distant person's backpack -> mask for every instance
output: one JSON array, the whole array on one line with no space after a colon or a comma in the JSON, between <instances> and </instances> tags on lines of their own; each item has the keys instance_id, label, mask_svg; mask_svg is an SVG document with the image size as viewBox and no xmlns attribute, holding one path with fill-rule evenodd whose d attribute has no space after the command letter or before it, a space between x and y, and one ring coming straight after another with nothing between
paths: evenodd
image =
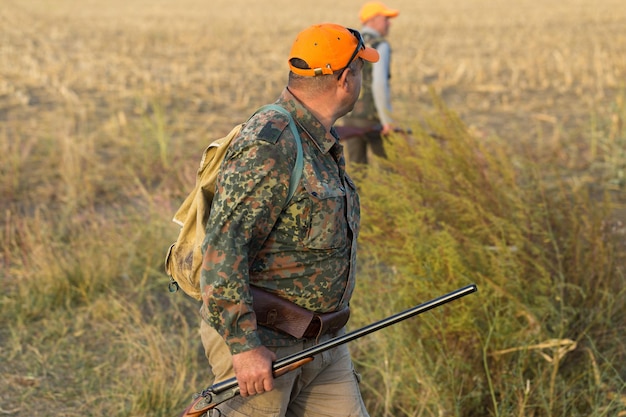
<instances>
[{"instance_id":1,"label":"distant person's backpack","mask_svg":"<svg viewBox=\"0 0 626 417\"><path fill-rule=\"evenodd\" d=\"M205 236L207 223L215 190L216 179L222 162L229 146L232 141L239 133L244 123L233 128L228 135L213 142L205 149L196 178L195 188L186 198L174 216L173 221L181 226L178 238L168 249L165 260L165 269L170 278L169 290L175 293L180 287L187 294L197 300L201 300L200 280L202 261L201 246ZM291 200L301 177L303 165L303 154L301 140L289 111L273 103L260 108L255 114L263 110L271 109L283 113L289 117L289 126L295 138L297 146L297 156L290 180L288 197L287 201Z\"/></svg>"}]
</instances>

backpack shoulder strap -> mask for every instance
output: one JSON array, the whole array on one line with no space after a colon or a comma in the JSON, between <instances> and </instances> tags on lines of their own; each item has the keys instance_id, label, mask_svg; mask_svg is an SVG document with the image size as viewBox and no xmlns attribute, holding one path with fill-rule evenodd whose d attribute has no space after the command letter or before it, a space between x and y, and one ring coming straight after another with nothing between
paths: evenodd
<instances>
[{"instance_id":1,"label":"backpack shoulder strap","mask_svg":"<svg viewBox=\"0 0 626 417\"><path fill-rule=\"evenodd\" d=\"M289 126L296 142L297 150L297 156L290 180L289 191L287 202L289 202L293 196L301 178L303 167L303 152L301 139L294 121L289 111L282 107L276 104L267 104L269 105L262 106L257 112L268 109L277 111L287 116L289 120Z\"/></svg>"}]
</instances>

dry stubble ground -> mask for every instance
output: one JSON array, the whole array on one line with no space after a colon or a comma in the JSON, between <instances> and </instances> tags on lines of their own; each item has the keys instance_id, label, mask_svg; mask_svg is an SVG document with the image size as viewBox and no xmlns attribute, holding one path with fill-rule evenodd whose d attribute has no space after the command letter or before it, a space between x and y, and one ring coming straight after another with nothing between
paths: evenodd
<instances>
[{"instance_id":1,"label":"dry stubble ground","mask_svg":"<svg viewBox=\"0 0 626 417\"><path fill-rule=\"evenodd\" d=\"M333 21L358 28L356 16L360 1L299 3L283 0L256 2L245 0L171 0L113 0L108 2L57 0L0 0L0 133L9 137L41 137L59 132L84 132L84 124L96 124L114 119L120 122L143 114L146 107L156 102L180 115L181 131L198 137L198 142L224 134L230 126L244 118L258 106L275 99L285 83L287 67L284 61L296 32L314 22ZM590 152L588 143L577 143L571 138L586 137L593 114L610 120L612 108L624 89L626 77L626 11L621 0L584 1L480 0L429 2L421 0L388 0L389 5L401 9L401 16L394 21L390 38L394 49L392 82L397 120L404 125L415 123L431 110L428 89L432 87L478 134L488 138L495 136L514 143L527 143L562 153L575 167L578 159L570 154ZM19 365L2 362L2 379L18 391L35 383L32 379L17 377ZM580 149L563 149L563 143Z\"/></svg>"},{"instance_id":2,"label":"dry stubble ground","mask_svg":"<svg viewBox=\"0 0 626 417\"><path fill-rule=\"evenodd\" d=\"M36 112L37 118L68 104L79 110L97 110L104 118L139 99L150 100L155 96L181 106L192 123L226 128L244 117L257 106L275 97L285 83L287 50L297 31L314 22L333 21L357 27L358 1L341 2L321 1L312 6L294 6L288 0L274 1L271 6L260 6L256 2L215 0L209 4L198 0L170 1L146 0L85 2L30 0L2 2L2 82L0 86L3 119L20 121ZM533 134L541 125L551 133L565 126L584 125L593 111L607 111L616 93L624 87L626 62L624 21L626 13L618 0L560 2L556 1L519 0L515 2L487 0L428 2L402 0L392 4L403 12L393 23L390 39L394 48L392 81L395 105L400 123L412 123L431 103L426 89L432 85L453 109L481 130L514 141Z\"/></svg>"}]
</instances>

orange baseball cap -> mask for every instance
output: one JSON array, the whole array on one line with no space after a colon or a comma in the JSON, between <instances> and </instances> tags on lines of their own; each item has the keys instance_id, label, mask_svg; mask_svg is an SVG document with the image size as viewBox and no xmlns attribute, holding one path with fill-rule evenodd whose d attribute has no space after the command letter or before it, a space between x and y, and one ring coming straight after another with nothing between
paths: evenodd
<instances>
[{"instance_id":1,"label":"orange baseball cap","mask_svg":"<svg viewBox=\"0 0 626 417\"><path fill-rule=\"evenodd\" d=\"M365 22L374 17L380 15L388 17L395 17L399 15L399 10L391 9L381 2L377 2L369 2L363 5L359 14L360 22Z\"/></svg>"},{"instance_id":2,"label":"orange baseball cap","mask_svg":"<svg viewBox=\"0 0 626 417\"><path fill-rule=\"evenodd\" d=\"M303 76L314 76L333 73L346 67L356 58L361 58L369 62L376 62L380 59L378 52L373 48L365 46L358 31L346 28L340 25L329 23L324 23L311 26L299 33L292 46L289 56L289 67L293 73ZM305 69L294 67L290 61L294 58L298 58L306 62L309 68Z\"/></svg>"}]
</instances>

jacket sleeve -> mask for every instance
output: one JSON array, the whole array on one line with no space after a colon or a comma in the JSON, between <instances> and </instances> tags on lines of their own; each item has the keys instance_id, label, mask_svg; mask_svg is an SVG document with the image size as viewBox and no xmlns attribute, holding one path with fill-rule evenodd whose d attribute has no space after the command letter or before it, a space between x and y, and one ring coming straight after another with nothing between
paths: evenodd
<instances>
[{"instance_id":1,"label":"jacket sleeve","mask_svg":"<svg viewBox=\"0 0 626 417\"><path fill-rule=\"evenodd\" d=\"M283 146L279 146L279 140L287 125L280 119L262 124L263 116L250 122L233 142L223 162L217 179L216 190L203 244L203 263L201 275L202 308L203 318L222 335L233 355L261 345L257 332L256 317L252 308L252 299L249 286L249 267L273 228L287 199L289 178L295 159Z\"/></svg>"},{"instance_id":2,"label":"jacket sleeve","mask_svg":"<svg viewBox=\"0 0 626 417\"><path fill-rule=\"evenodd\" d=\"M391 115L392 111L390 87L389 83L390 73L390 60L391 50L388 42L380 42L377 48L380 57L378 62L373 64L372 75L372 91L374 102L381 124L391 124L393 121Z\"/></svg>"}]
</instances>

